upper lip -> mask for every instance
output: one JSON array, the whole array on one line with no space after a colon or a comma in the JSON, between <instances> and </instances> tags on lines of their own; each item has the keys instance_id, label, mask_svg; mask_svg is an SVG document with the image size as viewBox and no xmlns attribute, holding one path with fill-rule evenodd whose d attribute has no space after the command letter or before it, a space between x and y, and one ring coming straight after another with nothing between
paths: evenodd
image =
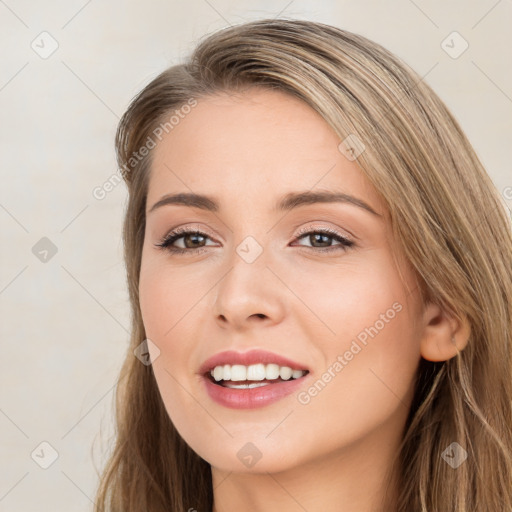
<instances>
[{"instance_id":1,"label":"upper lip","mask_svg":"<svg viewBox=\"0 0 512 512\"><path fill-rule=\"evenodd\" d=\"M238 364L247 366L260 363L265 364L276 364L280 366L286 366L296 370L308 370L307 366L301 363L298 363L288 358L271 352L258 349L256 349L241 353L231 350L218 353L203 362L198 373L203 374L208 373L217 366Z\"/></svg>"}]
</instances>

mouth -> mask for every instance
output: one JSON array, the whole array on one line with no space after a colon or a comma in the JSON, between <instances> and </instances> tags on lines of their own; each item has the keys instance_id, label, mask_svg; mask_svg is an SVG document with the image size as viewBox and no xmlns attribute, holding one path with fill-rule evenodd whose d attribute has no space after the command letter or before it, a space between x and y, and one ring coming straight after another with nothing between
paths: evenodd
<instances>
[{"instance_id":1,"label":"mouth","mask_svg":"<svg viewBox=\"0 0 512 512\"><path fill-rule=\"evenodd\" d=\"M217 353L202 363L197 373L201 375L205 390L210 399L222 406L232 409L252 409L264 407L286 398L305 385L311 378L310 371L307 367L306 363L295 361L283 355L260 349L254 349L244 352L230 350Z\"/></svg>"},{"instance_id":2,"label":"mouth","mask_svg":"<svg viewBox=\"0 0 512 512\"><path fill-rule=\"evenodd\" d=\"M206 393L217 404L227 408L241 410L261 408L272 404L284 399L306 385L305 381L309 379L308 372L300 375L302 376L290 377L287 380L280 377L273 379L266 379L257 380L249 379L234 381L230 379L222 379L216 380L214 375L209 372L202 375Z\"/></svg>"},{"instance_id":3,"label":"mouth","mask_svg":"<svg viewBox=\"0 0 512 512\"><path fill-rule=\"evenodd\" d=\"M250 389L278 384L289 381L301 379L309 373L309 370L299 370L286 366L280 366L276 364L256 364L251 366L237 365L219 365L204 373L204 377L217 386L233 389Z\"/></svg>"}]
</instances>

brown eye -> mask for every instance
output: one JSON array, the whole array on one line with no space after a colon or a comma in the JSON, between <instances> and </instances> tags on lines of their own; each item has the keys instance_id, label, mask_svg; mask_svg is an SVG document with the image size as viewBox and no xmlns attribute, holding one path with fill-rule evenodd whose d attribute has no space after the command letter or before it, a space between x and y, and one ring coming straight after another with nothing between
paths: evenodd
<instances>
[{"instance_id":1,"label":"brown eye","mask_svg":"<svg viewBox=\"0 0 512 512\"><path fill-rule=\"evenodd\" d=\"M301 234L296 238L299 240L305 238L311 243L311 246L302 246L304 247L308 247L312 249L316 249L321 252L326 252L340 250L346 250L350 247L355 246L354 242L348 239L335 231L328 229L318 229L316 230L311 230ZM339 242L337 245L333 245L332 240Z\"/></svg>"},{"instance_id":2,"label":"brown eye","mask_svg":"<svg viewBox=\"0 0 512 512\"><path fill-rule=\"evenodd\" d=\"M206 245L203 245L206 240L210 238L207 234L199 231L185 230L178 230L170 232L160 243L155 244L156 246L169 251L172 253L183 253L187 252L192 253L197 250L205 249ZM178 247L174 245L175 241L183 239L184 247Z\"/></svg>"}]
</instances>

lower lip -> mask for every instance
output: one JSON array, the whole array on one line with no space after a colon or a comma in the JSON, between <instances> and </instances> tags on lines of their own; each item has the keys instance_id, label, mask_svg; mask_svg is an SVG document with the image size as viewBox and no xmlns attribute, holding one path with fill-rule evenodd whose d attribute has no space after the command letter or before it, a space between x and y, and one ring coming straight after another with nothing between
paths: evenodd
<instances>
[{"instance_id":1,"label":"lower lip","mask_svg":"<svg viewBox=\"0 0 512 512\"><path fill-rule=\"evenodd\" d=\"M291 394L303 385L305 376L299 378L259 387L247 389L235 389L224 387L214 383L207 377L203 376L207 392L212 400L223 406L234 409L251 409L265 406L274 403Z\"/></svg>"}]
</instances>

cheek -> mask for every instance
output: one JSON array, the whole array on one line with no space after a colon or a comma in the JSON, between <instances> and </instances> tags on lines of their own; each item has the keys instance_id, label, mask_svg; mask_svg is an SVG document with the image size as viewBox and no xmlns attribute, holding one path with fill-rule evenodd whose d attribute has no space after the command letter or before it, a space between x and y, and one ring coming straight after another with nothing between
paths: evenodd
<instances>
[{"instance_id":1,"label":"cheek","mask_svg":"<svg viewBox=\"0 0 512 512\"><path fill-rule=\"evenodd\" d=\"M197 284L181 277L179 273L161 264L153 265L149 262L141 266L139 289L139 300L141 312L147 336L163 341L167 343L174 337L175 333L184 327L187 322L180 322L188 315L193 314L194 305L200 306L199 302L204 292Z\"/></svg>"},{"instance_id":2,"label":"cheek","mask_svg":"<svg viewBox=\"0 0 512 512\"><path fill-rule=\"evenodd\" d=\"M406 407L411 397L411 390L420 358L419 344L415 340L413 296L409 295L387 258L374 258L371 265L331 268L325 273L317 273L314 280L308 279L299 282L294 291L307 307L304 314L296 317L307 338L313 340L322 361L313 386L302 395L300 402L330 417L336 416L341 420L353 417L349 424L356 430L363 425L382 421L397 409ZM333 403L343 404L335 415L331 412Z\"/></svg>"},{"instance_id":3,"label":"cheek","mask_svg":"<svg viewBox=\"0 0 512 512\"><path fill-rule=\"evenodd\" d=\"M197 348L195 341L198 337L197 329L201 327L200 319L206 316L205 302L200 299L204 297L205 289L190 279L183 278L183 273L161 264L148 262L141 265L139 288L139 302L146 335L159 349L158 357L152 359L152 365L157 384L170 417L174 421L181 410L185 410L194 404L194 400L182 389L183 384L188 389L187 383L195 374L196 368L192 365L195 360L192 356Z\"/></svg>"},{"instance_id":4,"label":"cheek","mask_svg":"<svg viewBox=\"0 0 512 512\"><path fill-rule=\"evenodd\" d=\"M356 336L378 322L377 328L384 327L379 316L389 310L388 317L393 317L394 321L385 323L386 327L400 317L396 310L405 307L406 293L397 275L392 271L387 257L376 252L362 261L347 259L338 265L312 269L305 267L298 272L284 276L284 280L293 284L293 291L298 299L296 312L301 311L304 315L296 315L306 328L307 324L322 324L316 334L329 341L331 347L338 342L337 348L349 339ZM297 275L303 276L298 280Z\"/></svg>"}]
</instances>

